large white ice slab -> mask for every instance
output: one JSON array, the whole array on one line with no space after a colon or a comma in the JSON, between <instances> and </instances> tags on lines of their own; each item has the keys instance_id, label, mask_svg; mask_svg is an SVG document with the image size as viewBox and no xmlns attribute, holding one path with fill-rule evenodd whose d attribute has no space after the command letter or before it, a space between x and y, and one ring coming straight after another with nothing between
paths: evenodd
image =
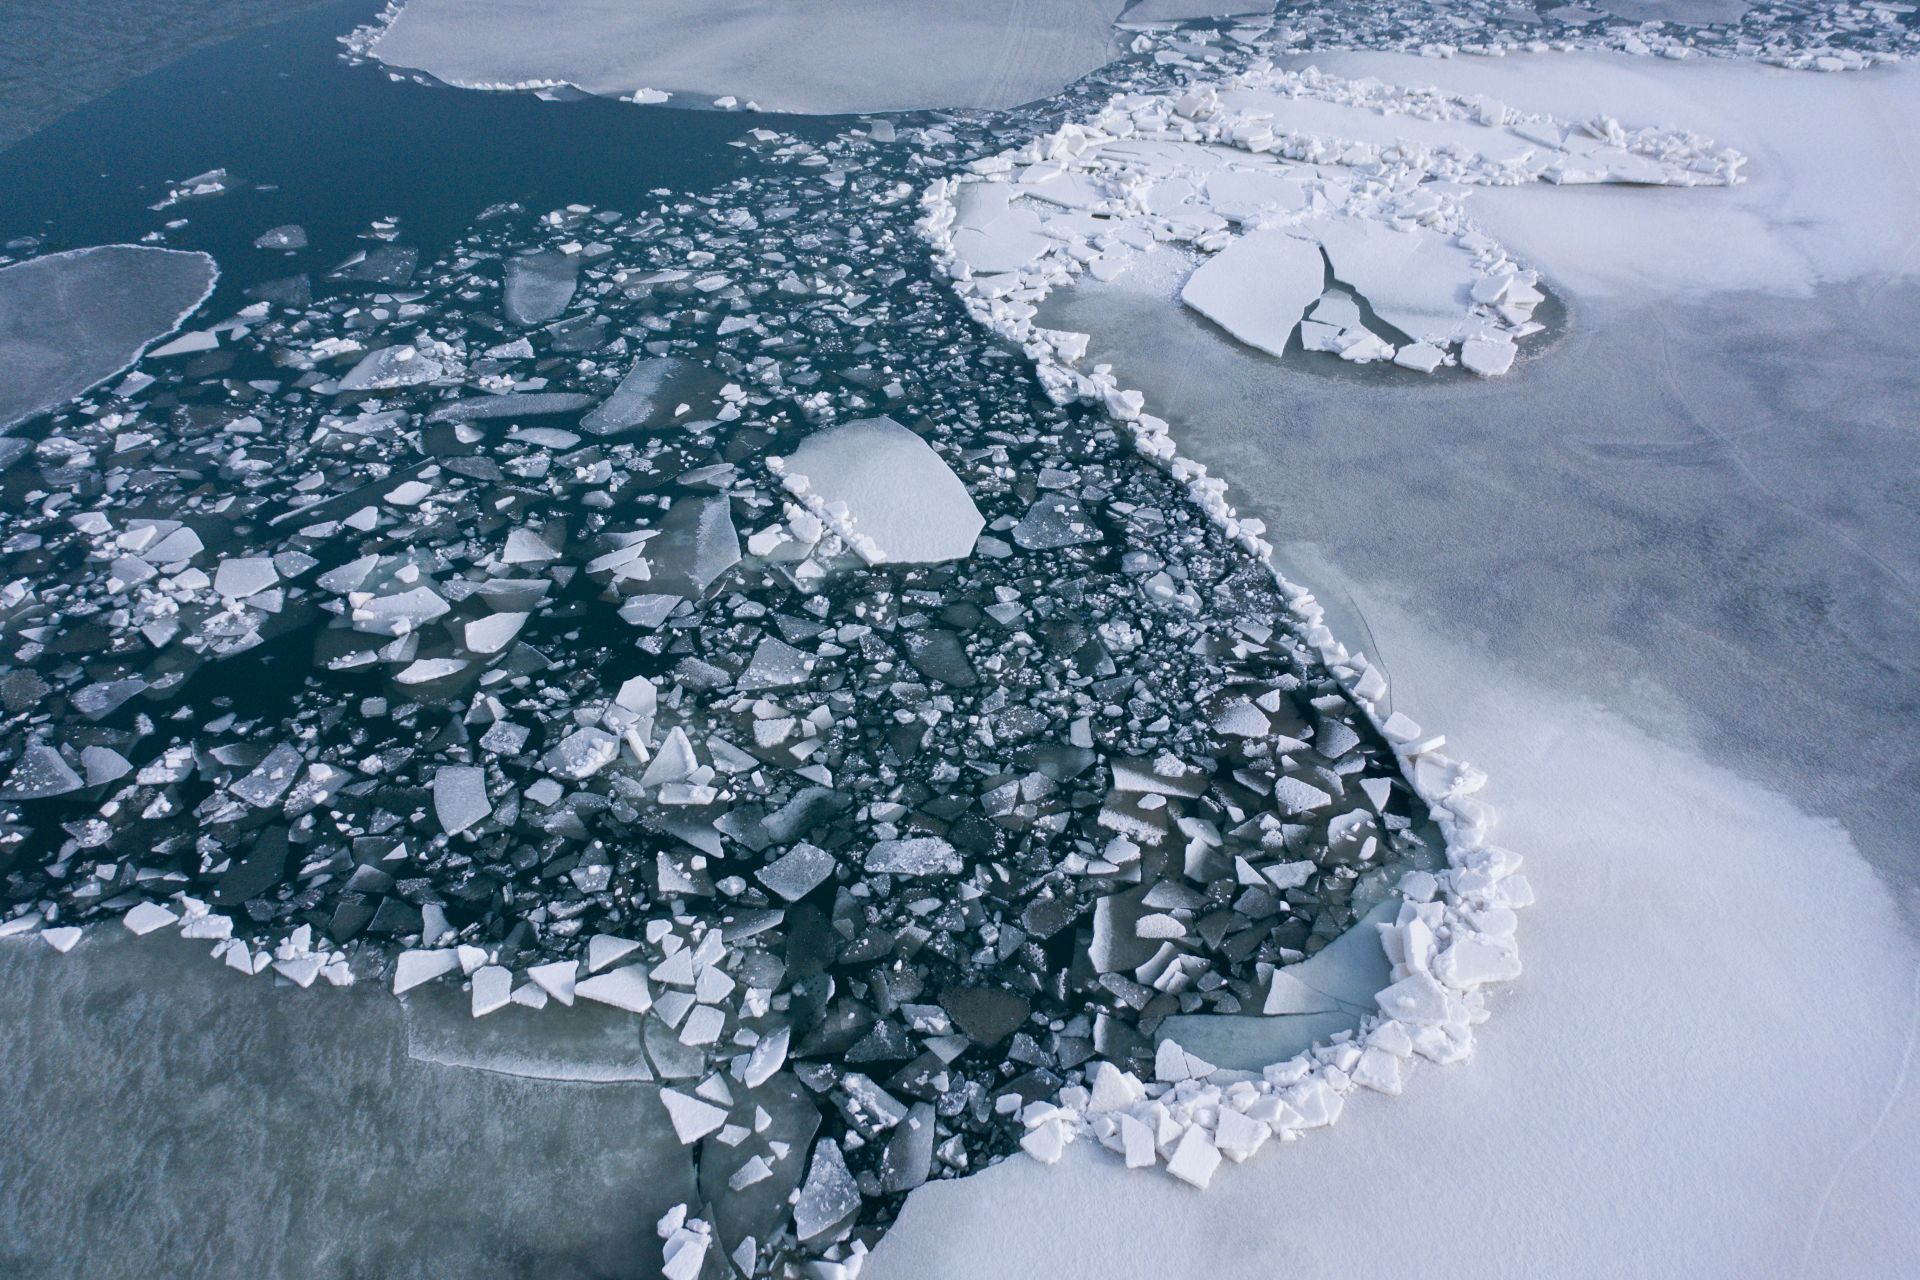
<instances>
[{"instance_id":1,"label":"large white ice slab","mask_svg":"<svg viewBox=\"0 0 1920 1280\"><path fill-rule=\"evenodd\" d=\"M512 88L568 83L595 94L630 97L642 89L663 90L700 104L726 94L771 110L818 114L953 107L1004 108L1045 96L1116 56L1120 46L1112 23L1124 7L1123 0L846 0L421 0L410 0L369 50L388 65L423 70L453 85L474 88Z\"/></svg>"},{"instance_id":2,"label":"large white ice slab","mask_svg":"<svg viewBox=\"0 0 1920 1280\"><path fill-rule=\"evenodd\" d=\"M109 245L43 256L0 270L0 430L59 406L131 365L151 343L176 329L209 295L219 272L207 254L129 245Z\"/></svg>"},{"instance_id":3,"label":"large white ice slab","mask_svg":"<svg viewBox=\"0 0 1920 1280\"><path fill-rule=\"evenodd\" d=\"M916 434L890 418L882 417L845 423L813 434L783 463L790 487L800 477L805 477L804 494L828 504L845 504L847 527L891 562L931 562L964 558L970 554L985 521L962 482L932 448Z\"/></svg>"},{"instance_id":4,"label":"large white ice slab","mask_svg":"<svg viewBox=\"0 0 1920 1280\"><path fill-rule=\"evenodd\" d=\"M1317 300L1325 288L1326 262L1315 243L1280 230L1255 231L1232 243L1193 273L1181 291L1181 301L1247 344L1280 356L1307 307Z\"/></svg>"}]
</instances>

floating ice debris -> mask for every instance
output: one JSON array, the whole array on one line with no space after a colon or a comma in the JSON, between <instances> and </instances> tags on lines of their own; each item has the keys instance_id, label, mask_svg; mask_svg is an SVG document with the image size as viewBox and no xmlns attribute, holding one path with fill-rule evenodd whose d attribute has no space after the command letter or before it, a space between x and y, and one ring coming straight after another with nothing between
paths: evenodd
<instances>
[{"instance_id":1,"label":"floating ice debris","mask_svg":"<svg viewBox=\"0 0 1920 1280\"><path fill-rule=\"evenodd\" d=\"M633 1013L645 1013L652 1005L651 991L639 966L629 966L594 975L579 981L575 987L575 997L607 1005Z\"/></svg>"},{"instance_id":2,"label":"floating ice debris","mask_svg":"<svg viewBox=\"0 0 1920 1280\"><path fill-rule=\"evenodd\" d=\"M61 926L43 930L40 935L44 943L59 954L66 954L76 946L83 936L83 930L74 926Z\"/></svg>"},{"instance_id":3,"label":"floating ice debris","mask_svg":"<svg viewBox=\"0 0 1920 1280\"><path fill-rule=\"evenodd\" d=\"M796 1236L803 1244L827 1233L844 1221L858 1208L861 1200L860 1191L848 1167L840 1145L831 1139L822 1139L815 1147L806 1179L794 1204L793 1217Z\"/></svg>"},{"instance_id":4,"label":"floating ice debris","mask_svg":"<svg viewBox=\"0 0 1920 1280\"><path fill-rule=\"evenodd\" d=\"M832 876L838 861L829 853L804 842L795 846L756 873L756 878L788 903L799 901Z\"/></svg>"},{"instance_id":5,"label":"floating ice debris","mask_svg":"<svg viewBox=\"0 0 1920 1280\"><path fill-rule=\"evenodd\" d=\"M653 429L673 425L690 425L699 419L678 410L689 400L702 400L701 389L708 380L705 371L685 360L673 357L652 357L636 361L604 402L581 419L581 428L595 434L606 435L633 429Z\"/></svg>"},{"instance_id":6,"label":"floating ice debris","mask_svg":"<svg viewBox=\"0 0 1920 1280\"><path fill-rule=\"evenodd\" d=\"M123 924L129 931L137 935L145 935L175 923L180 919L177 913L158 904L149 902L136 905L123 917Z\"/></svg>"},{"instance_id":7,"label":"floating ice debris","mask_svg":"<svg viewBox=\"0 0 1920 1280\"><path fill-rule=\"evenodd\" d=\"M473 766L443 765L435 773L433 785L434 808L442 829L450 835L456 835L469 829L487 818L492 813L492 806L488 798L484 770Z\"/></svg>"},{"instance_id":8,"label":"floating ice debris","mask_svg":"<svg viewBox=\"0 0 1920 1280\"><path fill-rule=\"evenodd\" d=\"M969 556L985 521L960 480L924 440L888 417L843 423L810 435L781 465L786 485L853 545L869 549L868 558L896 563L933 562Z\"/></svg>"},{"instance_id":9,"label":"floating ice debris","mask_svg":"<svg viewBox=\"0 0 1920 1280\"><path fill-rule=\"evenodd\" d=\"M719 1129L728 1120L727 1110L674 1089L662 1089L659 1098L667 1111L676 1133L683 1144L690 1144Z\"/></svg>"},{"instance_id":10,"label":"floating ice debris","mask_svg":"<svg viewBox=\"0 0 1920 1280\"><path fill-rule=\"evenodd\" d=\"M555 251L540 251L509 258L506 263L503 308L507 320L514 325L524 327L545 323L560 317L572 299L577 285L579 262L575 256Z\"/></svg>"},{"instance_id":11,"label":"floating ice debris","mask_svg":"<svg viewBox=\"0 0 1920 1280\"><path fill-rule=\"evenodd\" d=\"M306 248L308 244L307 232L300 225L288 224L269 229L254 240L254 247L258 249L292 251Z\"/></svg>"},{"instance_id":12,"label":"floating ice debris","mask_svg":"<svg viewBox=\"0 0 1920 1280\"><path fill-rule=\"evenodd\" d=\"M128 367L149 343L175 330L211 293L218 273L207 255L127 245L114 245L43 256L0 268L0 367L7 371L0 383L0 430L57 407Z\"/></svg>"},{"instance_id":13,"label":"floating ice debris","mask_svg":"<svg viewBox=\"0 0 1920 1280\"><path fill-rule=\"evenodd\" d=\"M225 168L217 168L192 177L174 182L163 199L150 207L157 211L167 209L185 201L207 199L223 195L233 187L235 181Z\"/></svg>"},{"instance_id":14,"label":"floating ice debris","mask_svg":"<svg viewBox=\"0 0 1920 1280\"><path fill-rule=\"evenodd\" d=\"M950 843L938 837L917 837L912 839L884 840L875 843L866 856L864 866L869 873L890 874L919 877L959 874L963 870L962 859Z\"/></svg>"}]
</instances>

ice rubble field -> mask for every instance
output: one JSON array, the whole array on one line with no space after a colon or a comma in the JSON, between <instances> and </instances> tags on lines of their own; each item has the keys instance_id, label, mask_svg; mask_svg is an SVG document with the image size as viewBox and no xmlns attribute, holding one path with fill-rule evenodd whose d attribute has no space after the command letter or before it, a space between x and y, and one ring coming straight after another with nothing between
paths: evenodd
<instances>
[{"instance_id":1,"label":"ice rubble field","mask_svg":"<svg viewBox=\"0 0 1920 1280\"><path fill-rule=\"evenodd\" d=\"M1314 57L1329 72L1530 102L1577 119L1620 100L1703 130L1753 156L1747 185L1704 194L1504 187L1473 192L1472 216L1570 297L1570 336L1502 387L1319 380L1307 360L1268 362L1181 314L1179 266L1103 281L1089 270L1030 316L1035 332L1084 331L1074 346L1174 422L1172 438L1228 476L1306 579L1348 600L1344 631L1364 630L1395 677L1397 705L1440 723L1491 772L1502 838L1526 848L1545 903L1528 917L1529 971L1469 1071L1434 1082L1434 1108L1361 1103L1339 1143L1313 1143L1222 1183L1206 1215L1182 1215L1176 1194L1121 1185L1102 1162L1075 1158L1065 1188L1019 1162L922 1193L881 1246L868 1273L886 1276L1097 1274L1147 1268L1170 1277L1405 1266L1505 1274L1889 1274L1910 1269L1920 1238L1883 1197L1908 1177L1920 1116L1906 1085L1912 1062L1920 958L1888 888L1913 886L1913 564L1908 319L1920 312L1908 245L1920 201L1901 149L1920 107L1907 66L1820 81L1727 62L1677 66L1569 55L1437 63L1360 53ZM1275 1204L1311 1204L1306 1220L1272 1232ZM1814 941L1781 957L1782 933ZM1676 541L1700 561L1676 573Z\"/></svg>"},{"instance_id":2,"label":"ice rubble field","mask_svg":"<svg viewBox=\"0 0 1920 1280\"><path fill-rule=\"evenodd\" d=\"M748 1273L802 1257L850 1273L907 1189L1025 1148L1049 1159L1085 1129L1196 1184L1270 1138L1330 1121L1355 1082L1398 1090L1410 1055L1462 1057L1485 983L1513 974L1514 857L1480 846L1474 775L1407 719L1374 713L1385 683L1261 564L1258 523L1231 519L1204 473L1142 463L1128 418L1047 405L930 271L915 229L920 209L862 129L821 148L764 136L767 172L714 199L641 211L497 209L448 255L426 263L384 222L329 273L257 285L254 302L163 347L147 376L57 415L7 474L9 677L10 932L85 954L81 919L117 915L134 935L184 935L236 972L321 990L370 977L415 1000L454 983L470 1020L583 1004L627 1015L627 1071L653 1083L676 1140L695 1152L700 1193L662 1228L677 1268L724 1255ZM1170 1018L1256 1010L1295 1043L1371 1018L1373 1041L1247 1071L1220 1071L1161 1035ZM439 1021L409 1038L428 1061L471 1061ZM1397 971L1333 941L1388 935ZM552 1069L537 1052L483 1054L508 1075ZM1372 995L1390 977L1392 1018L1372 1018ZM936 156L958 140L930 126L920 145ZM1092 1091L1068 1082L1098 1055Z\"/></svg>"},{"instance_id":3,"label":"ice rubble field","mask_svg":"<svg viewBox=\"0 0 1920 1280\"><path fill-rule=\"evenodd\" d=\"M1010 1216L1002 1199L1031 1163L917 1194L874 1272L1000 1274L1137 1266L1139 1186L1105 1187L1122 1162L1191 1182L1339 1116L1349 1097L1398 1093L1417 1062L1465 1057L1488 984L1517 974L1513 910L1531 896L1474 793L1484 780L1394 706L1435 708L1513 771L1525 843L1561 851L1586 825L1624 837L1564 881L1594 900L1542 930L1567 968L1549 1000L1514 997L1535 1045L1565 1046L1580 1075L1542 1077L1537 1056L1430 1086L1461 1105L1418 1114L1431 1142L1507 1182L1514 1126L1563 1125L1529 1173L1559 1232L1587 1231L1596 1270L1686 1254L1707 1197L1741 1173L1754 1204L1814 1204L1803 1257L1899 1258L1899 1224L1857 1220L1863 1176L1912 1117L1866 1083L1904 1074L1899 972L1831 992L1838 975L1911 951L1840 835L1618 722L1435 643L1355 581L1372 647L1419 654L1415 687L1392 702L1380 667L1339 644L1314 598L1265 574L1266 531L1189 452L1164 381L1129 382L1125 321L1202 313L1262 356L1209 333L1208 361L1392 360L1417 395L1459 395L1438 366L1522 377L1544 273L1582 299L1661 266L1656 235L1602 236L1623 209L1784 250L1766 282L1790 291L1841 278L1796 173L1837 160L1802 126L1783 150L1708 93L1660 99L1640 82L1751 85L1752 66L1520 58L1245 66L1255 29L1145 42L1155 65L1208 83L1128 96L998 157L958 123L853 131L821 149L757 130L748 140L798 177L639 212L495 209L452 254L423 263L388 224L322 281L277 281L241 312L162 349L139 379L61 415L10 476L7 629L22 667L7 676L12 932L92 950L73 920L123 912L126 931L198 938L231 968L306 988L376 977L405 996L413 1059L645 1089L697 1181L659 1221L668 1276L810 1258L819 1275L855 1274L905 1191L1024 1150L1069 1167L1094 1243L1061 1224L1049 1190ZM1360 1141L1256 1163L1233 1197L1342 1185L1385 1259L1482 1247L1437 1224L1485 1213L1502 1189L1409 1160L1401 1232L1378 1230L1379 1151ZM1647 1084L1649 990L1691 1046L1707 1006L1725 1031L1697 1087L1666 1105ZM1758 1130L1793 1103L1806 1123L1795 1149L1835 1156L1803 1177L1729 1146L1716 1179L1671 1134ZM1802 885L1712 852L1747 830L1818 864L1847 924L1810 922ZM1638 1126L1637 1222L1624 1233L1580 1208L1595 1186L1563 1153L1620 1168L1618 1125ZM1844 1085L1807 1100L1741 1043L1762 1028ZM1154 1245L1166 1270L1223 1268L1217 1221L1192 1217ZM1722 889L1773 929L1736 917L1705 963L1672 950ZM1680 866L1696 872L1625 928L1601 895ZM903 136L920 162L985 156L922 193L874 151ZM1804 969L1755 944L1811 928L1862 949ZM1890 179L1847 206L1848 229L1901 225L1912 194ZM1601 115L1624 100L1652 102L1741 150ZM1049 323L1077 306L1073 279L1124 303L1111 328ZM966 318L1025 348L1054 404L1040 403ZM1572 741L1617 786L1570 786L1554 746ZM996 1220L963 1250L914 1234L979 1213ZM193 680L204 669L272 691L245 707ZM1778 61L1859 65L1857 51L1752 48ZM1883 91L1880 70L1829 82L1837 99ZM930 237L953 294L906 261ZM1599 24L1596 43L1676 41ZM1287 523L1254 461L1260 516ZM1300 1258L1339 1235L1317 1211Z\"/></svg>"}]
</instances>

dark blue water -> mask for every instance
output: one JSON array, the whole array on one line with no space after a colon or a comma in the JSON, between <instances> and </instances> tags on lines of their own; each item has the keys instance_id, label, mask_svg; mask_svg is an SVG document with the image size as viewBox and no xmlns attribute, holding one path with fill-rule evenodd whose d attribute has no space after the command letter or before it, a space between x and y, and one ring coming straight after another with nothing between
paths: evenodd
<instances>
[{"instance_id":1,"label":"dark blue water","mask_svg":"<svg viewBox=\"0 0 1920 1280\"><path fill-rule=\"evenodd\" d=\"M655 187L697 195L734 175L752 157L728 144L759 123L809 137L832 136L845 120L677 110L588 98L549 103L527 94L470 92L395 80L380 66L343 64L338 37L378 12L377 0L345 0L194 53L81 108L0 154L0 242L23 236L43 237L49 250L137 239L183 217L189 225L166 232L164 244L213 253L224 273L216 311L250 284L302 270L326 269L369 243L359 238L375 218L399 218L400 239L430 259L490 205L515 200L536 211L575 202L628 209ZM223 166L239 181L228 195L152 211L174 182ZM294 222L307 229L311 248L292 256L251 247L260 231Z\"/></svg>"}]
</instances>

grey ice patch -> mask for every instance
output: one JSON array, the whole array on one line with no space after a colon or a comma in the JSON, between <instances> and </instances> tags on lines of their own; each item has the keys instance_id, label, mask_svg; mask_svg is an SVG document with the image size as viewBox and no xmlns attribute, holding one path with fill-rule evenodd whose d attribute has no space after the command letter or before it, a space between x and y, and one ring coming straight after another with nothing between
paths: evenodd
<instances>
[{"instance_id":1,"label":"grey ice patch","mask_svg":"<svg viewBox=\"0 0 1920 1280\"><path fill-rule=\"evenodd\" d=\"M131 365L151 343L176 329L210 294L219 272L209 255L129 245L109 245L44 256L0 270L0 410L0 431L61 405Z\"/></svg>"}]
</instances>

